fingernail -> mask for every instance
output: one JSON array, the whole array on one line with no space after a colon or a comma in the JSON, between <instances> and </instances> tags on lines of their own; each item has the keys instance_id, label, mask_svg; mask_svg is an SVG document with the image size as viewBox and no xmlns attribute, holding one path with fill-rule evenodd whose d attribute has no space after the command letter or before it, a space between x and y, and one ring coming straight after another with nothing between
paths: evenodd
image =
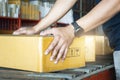
<instances>
[{"instance_id":1,"label":"fingernail","mask_svg":"<svg viewBox=\"0 0 120 80\"><path fill-rule=\"evenodd\" d=\"M50 57L50 61L53 61L53 57Z\"/></svg>"},{"instance_id":2,"label":"fingernail","mask_svg":"<svg viewBox=\"0 0 120 80\"><path fill-rule=\"evenodd\" d=\"M13 35L18 35L18 33L17 32L13 32Z\"/></svg>"},{"instance_id":3,"label":"fingernail","mask_svg":"<svg viewBox=\"0 0 120 80\"><path fill-rule=\"evenodd\" d=\"M45 55L48 55L48 51L45 51Z\"/></svg>"},{"instance_id":4,"label":"fingernail","mask_svg":"<svg viewBox=\"0 0 120 80\"><path fill-rule=\"evenodd\" d=\"M40 35L44 35L44 32L41 32Z\"/></svg>"},{"instance_id":5,"label":"fingernail","mask_svg":"<svg viewBox=\"0 0 120 80\"><path fill-rule=\"evenodd\" d=\"M53 62L56 64L59 62L57 61Z\"/></svg>"}]
</instances>

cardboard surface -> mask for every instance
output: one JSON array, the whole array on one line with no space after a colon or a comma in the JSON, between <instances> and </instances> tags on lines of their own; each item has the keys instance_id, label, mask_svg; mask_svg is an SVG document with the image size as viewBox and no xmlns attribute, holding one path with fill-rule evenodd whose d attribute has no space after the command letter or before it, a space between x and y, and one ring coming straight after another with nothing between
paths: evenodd
<instances>
[{"instance_id":1,"label":"cardboard surface","mask_svg":"<svg viewBox=\"0 0 120 80\"><path fill-rule=\"evenodd\" d=\"M80 67L85 66L85 55L84 46L81 46L85 44L81 41L84 41L84 39L83 37L79 38L75 38L69 49L66 60L64 62L60 61L58 64L54 64L54 63L50 61L50 58L51 54L47 55L48 56L44 55L45 50L46 50L53 38L52 37L48 37L30 36L2 36L1 34L0 39L0 67L5 67L17 69L24 70L39 72L48 72L61 70L66 69L72 68L76 68Z\"/></svg>"}]
</instances>

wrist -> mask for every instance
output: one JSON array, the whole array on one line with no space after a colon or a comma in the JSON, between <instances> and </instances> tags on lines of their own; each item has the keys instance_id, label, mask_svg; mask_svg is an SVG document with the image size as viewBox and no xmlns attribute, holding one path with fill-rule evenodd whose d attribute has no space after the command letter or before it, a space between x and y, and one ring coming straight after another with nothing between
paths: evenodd
<instances>
[{"instance_id":1,"label":"wrist","mask_svg":"<svg viewBox=\"0 0 120 80\"><path fill-rule=\"evenodd\" d=\"M74 30L74 28L71 24L66 27L71 35L75 37Z\"/></svg>"},{"instance_id":2,"label":"wrist","mask_svg":"<svg viewBox=\"0 0 120 80\"><path fill-rule=\"evenodd\" d=\"M34 32L39 32L44 29L45 29L47 25L46 26L46 22L43 18L40 22L37 23L39 24L37 24L32 28L36 31Z\"/></svg>"},{"instance_id":3,"label":"wrist","mask_svg":"<svg viewBox=\"0 0 120 80\"><path fill-rule=\"evenodd\" d=\"M77 22L75 22L71 23L71 24L74 29L74 32L75 36L79 36L84 33L84 29L82 27L77 24Z\"/></svg>"}]
</instances>

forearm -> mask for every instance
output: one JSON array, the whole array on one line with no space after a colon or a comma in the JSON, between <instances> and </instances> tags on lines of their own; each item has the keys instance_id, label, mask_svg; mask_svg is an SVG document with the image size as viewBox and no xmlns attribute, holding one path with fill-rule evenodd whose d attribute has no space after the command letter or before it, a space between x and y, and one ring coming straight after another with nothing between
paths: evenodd
<instances>
[{"instance_id":1,"label":"forearm","mask_svg":"<svg viewBox=\"0 0 120 80\"><path fill-rule=\"evenodd\" d=\"M48 15L44 18L34 27L36 31L38 31L46 28L50 25L58 20L63 16L70 10L68 9L72 9L71 8L75 3L77 0L57 0L54 5L52 9L49 11Z\"/></svg>"},{"instance_id":2,"label":"forearm","mask_svg":"<svg viewBox=\"0 0 120 80\"><path fill-rule=\"evenodd\" d=\"M120 11L120 0L103 0L94 8L86 15L77 21L77 22L85 31L86 32L94 28L99 26L100 25L104 23L111 18L118 12Z\"/></svg>"}]
</instances>

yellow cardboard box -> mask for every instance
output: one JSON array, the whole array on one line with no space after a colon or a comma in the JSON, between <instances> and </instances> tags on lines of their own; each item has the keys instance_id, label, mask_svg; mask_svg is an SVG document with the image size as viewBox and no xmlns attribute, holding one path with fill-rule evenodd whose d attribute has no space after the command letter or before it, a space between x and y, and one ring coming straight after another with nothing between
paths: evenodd
<instances>
[{"instance_id":1,"label":"yellow cardboard box","mask_svg":"<svg viewBox=\"0 0 120 80\"><path fill-rule=\"evenodd\" d=\"M50 37L46 37L32 36L7 36L1 35L0 38L0 67L5 67L17 69L32 71L39 72L45 72L56 71L71 68L76 68L80 67L85 66L85 58L84 44L84 37L79 38L75 38L69 49L66 60L63 62L61 61L57 64L55 64L49 60L51 55L52 54L47 55L47 56L43 54L52 40L54 38Z\"/></svg>"}]
</instances>

